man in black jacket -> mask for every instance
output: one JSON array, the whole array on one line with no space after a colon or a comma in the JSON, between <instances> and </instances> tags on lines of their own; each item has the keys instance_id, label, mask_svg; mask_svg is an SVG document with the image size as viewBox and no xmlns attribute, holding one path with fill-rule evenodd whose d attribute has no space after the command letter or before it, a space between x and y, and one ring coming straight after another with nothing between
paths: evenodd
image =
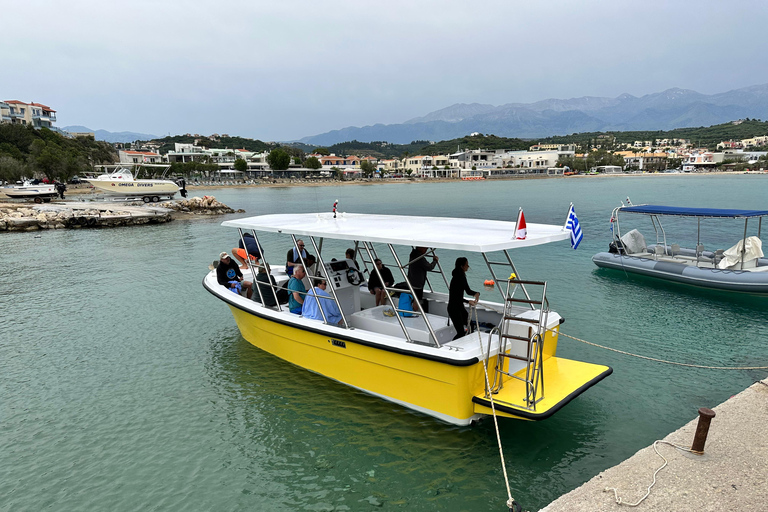
<instances>
[{"instance_id":1,"label":"man in black jacket","mask_svg":"<svg viewBox=\"0 0 768 512\"><path fill-rule=\"evenodd\" d=\"M236 292L239 284L242 288L246 290L247 297L251 299L252 291L252 281L243 281L243 275L239 268L238 264L231 258L227 252L222 252L220 255L219 265L217 267L217 279L218 283Z\"/></svg>"}]
</instances>

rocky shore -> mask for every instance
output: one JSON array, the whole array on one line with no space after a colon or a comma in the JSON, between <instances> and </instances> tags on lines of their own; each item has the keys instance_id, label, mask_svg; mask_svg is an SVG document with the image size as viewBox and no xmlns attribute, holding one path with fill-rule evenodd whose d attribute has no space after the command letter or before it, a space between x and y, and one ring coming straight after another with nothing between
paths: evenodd
<instances>
[{"instance_id":1,"label":"rocky shore","mask_svg":"<svg viewBox=\"0 0 768 512\"><path fill-rule=\"evenodd\" d=\"M25 203L0 203L0 231L30 231L54 229L109 228L114 227L164 223L173 220L176 212L187 215L218 215L237 212L211 196L191 198L187 200L166 202L159 205L146 205L139 203L130 204L65 202L36 205Z\"/></svg>"}]
</instances>

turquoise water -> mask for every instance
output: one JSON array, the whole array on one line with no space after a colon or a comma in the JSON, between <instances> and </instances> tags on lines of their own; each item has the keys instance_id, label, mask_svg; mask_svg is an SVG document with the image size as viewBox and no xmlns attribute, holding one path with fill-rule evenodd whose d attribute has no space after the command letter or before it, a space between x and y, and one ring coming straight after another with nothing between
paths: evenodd
<instances>
[{"instance_id":1,"label":"turquoise water","mask_svg":"<svg viewBox=\"0 0 768 512\"><path fill-rule=\"evenodd\" d=\"M259 350L242 339L228 309L200 286L209 263L236 243L234 231L220 227L221 217L133 228L1 234L0 239L0 445L0 510L392 510L505 510L506 493L491 421L472 428L452 427L295 368ZM513 219L522 205L528 222L563 223L570 200L574 202L586 238L576 252L566 242L519 251L516 261L522 277L548 280L552 307L567 319L562 332L614 348L682 362L721 366L768 365L767 299L669 284L594 267L590 257L608 246L610 210L629 194L633 201L686 206L765 208L767 181L765 176L696 176L680 175L463 183L222 190L206 191L229 205L249 213L329 210L337 198L340 211ZM598 349L561 337L559 355L611 365L615 373L545 422L500 422L513 497L526 509L535 510L694 418L698 407L712 407L766 375L766 371L716 371L667 366ZM728 247L740 238L743 223L711 223L711 246ZM287 240L265 237L266 254L285 254ZM473 259L469 282L478 286L490 275ZM696 240L696 224L678 223L683 243ZM441 260L449 266L455 255L445 251Z\"/></svg>"}]
</instances>

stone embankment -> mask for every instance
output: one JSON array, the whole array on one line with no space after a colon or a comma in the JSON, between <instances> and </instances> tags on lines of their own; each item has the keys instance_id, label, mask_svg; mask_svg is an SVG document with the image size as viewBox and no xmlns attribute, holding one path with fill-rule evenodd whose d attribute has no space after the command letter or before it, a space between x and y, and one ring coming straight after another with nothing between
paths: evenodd
<instances>
[{"instance_id":1,"label":"stone embankment","mask_svg":"<svg viewBox=\"0 0 768 512\"><path fill-rule=\"evenodd\" d=\"M102 228L164 223L173 220L174 211L194 215L217 215L236 212L225 204L218 202L212 195L203 198L195 197L183 201L163 203L159 206L142 204L86 203L63 202L39 205L12 203L0 204L0 231L33 231L43 229L57 229Z\"/></svg>"},{"instance_id":2,"label":"stone embankment","mask_svg":"<svg viewBox=\"0 0 768 512\"><path fill-rule=\"evenodd\" d=\"M167 208L178 212L201 215L218 215L232 213L244 213L243 209L235 210L224 204L216 200L215 196L206 196L202 197L193 197L189 199L174 201L168 201L160 204L163 208Z\"/></svg>"}]
</instances>

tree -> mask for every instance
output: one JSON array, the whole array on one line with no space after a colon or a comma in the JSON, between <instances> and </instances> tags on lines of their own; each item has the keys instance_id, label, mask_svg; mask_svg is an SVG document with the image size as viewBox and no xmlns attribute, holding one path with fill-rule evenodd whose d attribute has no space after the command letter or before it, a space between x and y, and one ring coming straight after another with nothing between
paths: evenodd
<instances>
[{"instance_id":1,"label":"tree","mask_svg":"<svg viewBox=\"0 0 768 512\"><path fill-rule=\"evenodd\" d=\"M307 168L316 170L322 168L322 164L318 158L314 156L310 156L305 160L304 165Z\"/></svg>"},{"instance_id":2,"label":"tree","mask_svg":"<svg viewBox=\"0 0 768 512\"><path fill-rule=\"evenodd\" d=\"M318 154L325 156L329 156L330 155L330 151L328 148L324 147L318 147L313 150L313 153Z\"/></svg>"},{"instance_id":3,"label":"tree","mask_svg":"<svg viewBox=\"0 0 768 512\"><path fill-rule=\"evenodd\" d=\"M29 158L31 166L37 171L43 174L51 180L58 178L60 174L64 171L65 163L65 157L60 147L53 142L47 142L41 139L33 141L30 147L30 156Z\"/></svg>"},{"instance_id":4,"label":"tree","mask_svg":"<svg viewBox=\"0 0 768 512\"><path fill-rule=\"evenodd\" d=\"M31 175L28 168L23 161L18 160L9 156L4 156L0 155L0 180L11 182L14 182L26 177L30 177Z\"/></svg>"},{"instance_id":5,"label":"tree","mask_svg":"<svg viewBox=\"0 0 768 512\"><path fill-rule=\"evenodd\" d=\"M291 159L289 154L281 148L278 148L271 151L267 157L267 161L271 169L276 170L286 170L289 168Z\"/></svg>"},{"instance_id":6,"label":"tree","mask_svg":"<svg viewBox=\"0 0 768 512\"><path fill-rule=\"evenodd\" d=\"M360 168L362 172L365 177L371 177L374 173L376 171L376 167L368 160L365 159L360 162Z\"/></svg>"},{"instance_id":7,"label":"tree","mask_svg":"<svg viewBox=\"0 0 768 512\"><path fill-rule=\"evenodd\" d=\"M248 168L246 160L242 159L243 158L239 158L235 160L234 165L235 170L242 172L245 172Z\"/></svg>"}]
</instances>

